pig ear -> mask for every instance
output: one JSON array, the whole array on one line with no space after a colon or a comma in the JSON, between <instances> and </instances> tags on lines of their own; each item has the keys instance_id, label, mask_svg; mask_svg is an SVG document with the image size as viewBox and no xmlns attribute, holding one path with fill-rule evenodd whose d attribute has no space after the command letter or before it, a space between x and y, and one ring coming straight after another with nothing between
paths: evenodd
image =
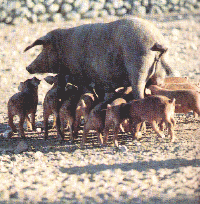
<instances>
[{"instance_id":1,"label":"pig ear","mask_svg":"<svg viewBox=\"0 0 200 204\"><path fill-rule=\"evenodd\" d=\"M172 100L171 98L169 102L174 104L175 106L175 103L176 99L174 97Z\"/></svg>"},{"instance_id":2,"label":"pig ear","mask_svg":"<svg viewBox=\"0 0 200 204\"><path fill-rule=\"evenodd\" d=\"M18 90L21 91L23 90L23 84L25 83L21 82L20 83L19 87L18 85Z\"/></svg>"},{"instance_id":3,"label":"pig ear","mask_svg":"<svg viewBox=\"0 0 200 204\"><path fill-rule=\"evenodd\" d=\"M83 108L87 107L86 106L86 104L84 100L82 99L81 98L81 103Z\"/></svg>"},{"instance_id":4,"label":"pig ear","mask_svg":"<svg viewBox=\"0 0 200 204\"><path fill-rule=\"evenodd\" d=\"M108 109L111 108L111 104L107 104L107 107Z\"/></svg>"},{"instance_id":5,"label":"pig ear","mask_svg":"<svg viewBox=\"0 0 200 204\"><path fill-rule=\"evenodd\" d=\"M38 86L39 85L41 80L37 79L39 78L33 77L31 81L31 82L34 86Z\"/></svg>"},{"instance_id":6,"label":"pig ear","mask_svg":"<svg viewBox=\"0 0 200 204\"><path fill-rule=\"evenodd\" d=\"M151 90L147 88L145 90L145 94L147 95L151 95Z\"/></svg>"},{"instance_id":7,"label":"pig ear","mask_svg":"<svg viewBox=\"0 0 200 204\"><path fill-rule=\"evenodd\" d=\"M43 45L47 43L48 41L48 36L44 36L38 39L32 44L25 49L24 52L25 52L33 47L37 45Z\"/></svg>"},{"instance_id":8,"label":"pig ear","mask_svg":"<svg viewBox=\"0 0 200 204\"><path fill-rule=\"evenodd\" d=\"M159 44L156 42L150 49L150 50L155 51L166 52L168 48L164 47L163 45Z\"/></svg>"},{"instance_id":9,"label":"pig ear","mask_svg":"<svg viewBox=\"0 0 200 204\"><path fill-rule=\"evenodd\" d=\"M48 76L43 79L49 84L52 85L54 82L54 78L56 77L52 76Z\"/></svg>"}]
</instances>

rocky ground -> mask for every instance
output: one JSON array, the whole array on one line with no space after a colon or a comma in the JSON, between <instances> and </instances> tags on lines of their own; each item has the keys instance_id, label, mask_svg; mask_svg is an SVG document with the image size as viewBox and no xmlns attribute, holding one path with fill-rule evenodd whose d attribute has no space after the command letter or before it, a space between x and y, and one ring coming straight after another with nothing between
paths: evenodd
<instances>
[{"instance_id":1,"label":"rocky ground","mask_svg":"<svg viewBox=\"0 0 200 204\"><path fill-rule=\"evenodd\" d=\"M176 115L177 124L175 129L176 139L175 143L170 143L169 138L156 140L156 136L149 127L141 141L132 141L130 135L120 133L119 140L121 147L119 152L112 147L112 136L108 148L98 148L96 134L92 132L87 144L87 148L83 150L80 149L81 132L74 145L67 143L68 133L66 133L66 142L60 144L57 139L55 130L50 130L50 136L48 141L43 141L43 132L27 132L27 146L21 145L27 150L18 155L16 149L21 141L17 134L11 139L4 138L2 133L9 129L6 104L9 98L18 91L19 82L32 77L24 68L40 53L40 46L36 47L28 52L23 54L24 49L37 38L58 27L71 27L85 23L109 21L113 19L99 19L76 22L33 24L21 24L13 26L0 25L0 39L1 43L0 50L0 92L0 184L0 203L117 203L200 203L200 119L194 119L190 113L186 116L181 114ZM178 70L181 76L188 76L190 81L196 83L200 82L200 15L175 15L156 18L152 19L171 43L170 56L176 70ZM46 82L42 81L39 87L39 102L37 116L37 127L42 127L42 102L45 94L50 87ZM41 79L47 75L36 75ZM18 124L18 117L14 120Z\"/></svg>"}]
</instances>

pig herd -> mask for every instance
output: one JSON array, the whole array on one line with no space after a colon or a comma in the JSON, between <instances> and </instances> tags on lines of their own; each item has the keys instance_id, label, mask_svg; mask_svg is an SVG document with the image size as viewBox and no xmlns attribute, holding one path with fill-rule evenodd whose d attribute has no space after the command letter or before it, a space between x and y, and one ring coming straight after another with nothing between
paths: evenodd
<instances>
[{"instance_id":1,"label":"pig herd","mask_svg":"<svg viewBox=\"0 0 200 204\"><path fill-rule=\"evenodd\" d=\"M54 125L57 131L57 135L60 140L65 140L65 128L67 127L70 133L70 140L73 141L77 138L80 128L82 119L84 121L83 132L81 147L84 147L88 134L90 130L95 130L97 133L99 144L103 146L107 145L110 130L113 130L113 141L115 146L118 147L118 132L123 131L132 134L133 139L140 139L141 135L141 127L144 122L148 122L159 137L165 138L164 131L164 123L168 131L171 143L175 141L174 129L175 125L174 113L186 113L192 110L196 118L200 113L200 92L199 87L188 82L187 78L182 78L172 77L166 78L163 87L152 85L145 89L145 96L143 99L133 100L132 87L125 88L123 87L116 89L112 97L104 101L100 101L98 95L93 92L87 90L83 90L73 84L67 83L62 98L58 97L58 75L54 76L49 76L43 79L53 87L46 93L43 104L43 109L44 139L48 140L48 120L50 115L54 114ZM21 137L25 138L23 127L24 121L27 120L27 127L33 131L35 128L35 117L38 101L38 87L40 80L35 77L20 83L18 88L19 92L13 95L8 102L8 112L9 124L12 130L11 136L17 129L13 122L13 116L19 115L19 133ZM28 118L31 113L31 120Z\"/></svg>"},{"instance_id":2,"label":"pig herd","mask_svg":"<svg viewBox=\"0 0 200 204\"><path fill-rule=\"evenodd\" d=\"M175 124L174 113L186 113L192 110L196 118L200 113L200 94L199 87L192 84L185 78L167 78L166 75L175 76L175 70L171 68L168 50L168 44L160 31L150 21L135 17L126 17L107 23L100 23L88 24L66 29L56 29L37 39L24 50L27 51L40 44L43 48L41 52L36 58L26 69L31 74L50 73L59 74L55 76L48 76L44 80L53 86L47 93L44 99L43 107L44 129L44 139L48 140L48 120L50 115L54 114L54 125L57 131L57 135L60 140L65 140L65 128L67 127L70 133L71 142L77 138L80 128L80 123L84 118L84 126L81 147L85 145L88 134L90 130L96 130L100 145L106 145L108 140L110 130L113 130L113 137L114 145L118 147L118 135L119 131L124 131L132 134L133 139L140 139L143 125L148 122L159 137L164 137L163 129L166 126L172 142L175 140L174 131ZM38 101L38 86L41 82L35 77L20 83L19 92L12 96L8 102L8 110L9 124L12 130L10 136L18 130L13 123L13 116L18 115L20 119L19 124L19 133L23 138L25 137L23 127L24 121L27 120L28 128L35 129L35 117ZM31 113L31 120L28 118Z\"/></svg>"}]
</instances>

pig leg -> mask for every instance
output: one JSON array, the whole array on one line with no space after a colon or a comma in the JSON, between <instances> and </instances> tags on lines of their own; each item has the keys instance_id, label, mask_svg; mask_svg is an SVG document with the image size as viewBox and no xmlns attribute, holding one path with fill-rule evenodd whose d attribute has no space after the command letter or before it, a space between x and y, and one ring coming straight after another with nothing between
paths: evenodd
<instances>
[{"instance_id":1,"label":"pig leg","mask_svg":"<svg viewBox=\"0 0 200 204\"><path fill-rule=\"evenodd\" d=\"M194 118L198 119L196 118L198 118L198 114L197 113L193 111Z\"/></svg>"},{"instance_id":2,"label":"pig leg","mask_svg":"<svg viewBox=\"0 0 200 204\"><path fill-rule=\"evenodd\" d=\"M64 140L64 136L61 132L60 125L60 117L58 113L57 112L55 113L56 117L56 126L57 134L59 139Z\"/></svg>"},{"instance_id":3,"label":"pig leg","mask_svg":"<svg viewBox=\"0 0 200 204\"><path fill-rule=\"evenodd\" d=\"M25 136L23 126L25 119L27 116L23 115L25 114L20 114L19 117L20 118L19 125L19 133L22 138L25 139Z\"/></svg>"},{"instance_id":4,"label":"pig leg","mask_svg":"<svg viewBox=\"0 0 200 204\"><path fill-rule=\"evenodd\" d=\"M74 128L73 127L73 119L71 118L69 118L68 122L69 126L70 138L70 139L73 143L74 140L73 131Z\"/></svg>"},{"instance_id":5,"label":"pig leg","mask_svg":"<svg viewBox=\"0 0 200 204\"><path fill-rule=\"evenodd\" d=\"M78 132L80 128L79 129L80 118L81 120L80 114L76 114L74 125L74 138L76 139L78 136Z\"/></svg>"},{"instance_id":6,"label":"pig leg","mask_svg":"<svg viewBox=\"0 0 200 204\"><path fill-rule=\"evenodd\" d=\"M129 53L125 53L126 58L125 61L126 70L128 71L129 76L129 80L131 84L132 88L133 98L136 99L144 98L144 92L146 83L148 78L150 78L154 71L153 63L154 61L155 55L156 54L152 52L142 56L136 56L135 51L130 52L129 50ZM128 50L128 48L127 49L124 51ZM132 48L129 49L130 51Z\"/></svg>"},{"instance_id":7,"label":"pig leg","mask_svg":"<svg viewBox=\"0 0 200 204\"><path fill-rule=\"evenodd\" d=\"M117 126L114 130L113 141L115 146L118 147L119 147L118 142L118 134L120 127L121 126Z\"/></svg>"},{"instance_id":8,"label":"pig leg","mask_svg":"<svg viewBox=\"0 0 200 204\"><path fill-rule=\"evenodd\" d=\"M103 140L102 133L98 131L97 133L98 141L101 147L103 144Z\"/></svg>"},{"instance_id":9,"label":"pig leg","mask_svg":"<svg viewBox=\"0 0 200 204\"><path fill-rule=\"evenodd\" d=\"M174 142L175 141L175 137L174 130L175 122L174 118L170 118L172 119L168 122L168 128L171 142Z\"/></svg>"},{"instance_id":10,"label":"pig leg","mask_svg":"<svg viewBox=\"0 0 200 204\"><path fill-rule=\"evenodd\" d=\"M104 132L103 145L106 146L107 145L107 141L109 136L109 127L106 126L104 130Z\"/></svg>"},{"instance_id":11,"label":"pig leg","mask_svg":"<svg viewBox=\"0 0 200 204\"><path fill-rule=\"evenodd\" d=\"M195 104L194 105L193 111L194 113L194 117L197 118L198 118L199 115L200 117L200 98L199 96ZM199 95L200 95L200 94L199 93ZM198 101L198 99L199 99L199 100Z\"/></svg>"},{"instance_id":12,"label":"pig leg","mask_svg":"<svg viewBox=\"0 0 200 204\"><path fill-rule=\"evenodd\" d=\"M43 114L44 122L43 120L44 128L44 133L45 131L44 136L45 140L47 140L48 136L48 119L50 114L48 112L44 111Z\"/></svg>"},{"instance_id":13,"label":"pig leg","mask_svg":"<svg viewBox=\"0 0 200 204\"><path fill-rule=\"evenodd\" d=\"M165 138L165 136L163 132L161 131L160 130L155 120L151 121L150 123L153 129L157 134L159 137L164 138Z\"/></svg>"},{"instance_id":14,"label":"pig leg","mask_svg":"<svg viewBox=\"0 0 200 204\"><path fill-rule=\"evenodd\" d=\"M32 113L31 114L31 118L32 130L36 130L35 121L35 112L34 112Z\"/></svg>"},{"instance_id":15,"label":"pig leg","mask_svg":"<svg viewBox=\"0 0 200 204\"><path fill-rule=\"evenodd\" d=\"M65 116L62 114L60 114L60 127L62 135L64 135L64 130L66 126ZM56 122L56 121L55 120L55 122Z\"/></svg>"},{"instance_id":16,"label":"pig leg","mask_svg":"<svg viewBox=\"0 0 200 204\"><path fill-rule=\"evenodd\" d=\"M53 113L53 124L52 128L56 128L56 117Z\"/></svg>"},{"instance_id":17,"label":"pig leg","mask_svg":"<svg viewBox=\"0 0 200 204\"><path fill-rule=\"evenodd\" d=\"M142 122L139 120L137 119L136 118L134 123L131 122L133 121L129 121L132 123L130 124L134 124L133 125L132 130L133 140L136 139L138 140L141 135L140 129L141 129Z\"/></svg>"},{"instance_id":18,"label":"pig leg","mask_svg":"<svg viewBox=\"0 0 200 204\"><path fill-rule=\"evenodd\" d=\"M27 129L32 131L33 129L29 116L28 115L26 119L27 125Z\"/></svg>"},{"instance_id":19,"label":"pig leg","mask_svg":"<svg viewBox=\"0 0 200 204\"><path fill-rule=\"evenodd\" d=\"M81 143L81 148L84 148L87 136L88 136L89 129L86 127L85 126L87 126L87 124L85 124L84 128L84 130Z\"/></svg>"},{"instance_id":20,"label":"pig leg","mask_svg":"<svg viewBox=\"0 0 200 204\"><path fill-rule=\"evenodd\" d=\"M13 122L13 118L14 116L12 114L8 113L8 120L9 118L8 123L13 132L17 132L17 129Z\"/></svg>"}]
</instances>

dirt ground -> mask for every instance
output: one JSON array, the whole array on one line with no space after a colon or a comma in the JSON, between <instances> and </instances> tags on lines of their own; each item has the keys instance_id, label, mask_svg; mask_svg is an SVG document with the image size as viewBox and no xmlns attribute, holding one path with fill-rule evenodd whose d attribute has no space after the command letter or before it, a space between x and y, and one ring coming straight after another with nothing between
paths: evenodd
<instances>
[{"instance_id":1,"label":"dirt ground","mask_svg":"<svg viewBox=\"0 0 200 204\"><path fill-rule=\"evenodd\" d=\"M78 22L22 24L15 26L0 25L0 108L0 165L3 170L0 174L0 183L5 184L0 189L0 201L19 202L53 202L58 201L80 203L84 202L93 203L111 203L115 202L146 203L199 203L200 194L200 118L194 119L191 113L186 115L177 113L176 118L177 124L175 129L176 139L175 144L170 144L168 137L162 141L156 141L154 133L149 129L140 142L132 142L131 137L125 134L120 135L119 141L121 145L125 145L129 151L125 153L118 153L113 149L111 137L109 147L102 149L98 148L97 139L92 132L86 150L79 150L80 145L81 133L79 139L72 145L67 143L68 133L66 133L66 143L60 144L57 139L55 130L50 130L50 137L46 143L43 139L43 132L27 132L27 141L29 146L27 152L17 156L13 152L17 145L21 140L16 133L12 139L3 138L3 132L8 129L7 102L12 95L18 91L18 86L20 82L32 77L24 68L30 64L40 51L42 47L38 46L25 53L23 51L26 47L36 39L53 29L61 27L71 27L87 23L96 22L103 22L115 19L113 16L113 19L82 20ZM171 46L169 51L174 69L182 76L187 76L191 82L196 84L200 82L200 15L175 15L173 16L151 18L164 35L169 41ZM50 196L45 190L39 199L35 194L35 198L30 192L39 193L41 188L37 186L37 182L27 179L31 186L35 185L34 189L26 187L18 186L15 182L25 182L25 177L19 175L24 173L23 168L28 169L27 162L31 165L38 160L45 162L37 164L43 168L44 164L48 166L47 170L51 171L55 170L59 175L65 173L71 178L74 174L78 179L71 195L70 190L65 187L55 190ZM116 183L106 177L109 181L107 185L110 186L116 184L116 190L109 194L111 186L105 191L99 192L103 187L99 185L83 190L77 191L79 184L89 175L93 175L95 178L108 171L110 175L115 177L123 175L122 183ZM43 80L39 86L39 102L36 123L37 127L42 127L43 118L42 115L42 105L45 94L52 87ZM20 172L15 172L15 168L8 166L12 164L19 165L23 165ZM44 183L49 179L45 176L44 181L41 185L51 186L56 180L56 178L50 180L52 184ZM94 190L100 194L87 195L88 191ZM138 179L129 176L133 170ZM46 75L34 75L42 80ZM118 189L119 185L130 189L127 190ZM95 182L90 177L89 184L93 185ZM143 186L146 180L150 182L146 187ZM28 171L30 177L34 175L33 171ZM128 194L129 190L132 191L135 196ZM133 183L137 183L139 187L133 187ZM54 168L57 164L60 173ZM58 161L62 163L50 163L52 161ZM18 118L15 118L15 122L18 123ZM72 162L64 164L61 161L66 162ZM141 178L142 184L138 183ZM106 180L105 175L101 176ZM120 167L121 163L125 167ZM69 193L67 198L65 193ZM50 122L52 125L52 116ZM63 193L62 197L59 192ZM35 160L31 160L34 156Z\"/></svg>"}]
</instances>

